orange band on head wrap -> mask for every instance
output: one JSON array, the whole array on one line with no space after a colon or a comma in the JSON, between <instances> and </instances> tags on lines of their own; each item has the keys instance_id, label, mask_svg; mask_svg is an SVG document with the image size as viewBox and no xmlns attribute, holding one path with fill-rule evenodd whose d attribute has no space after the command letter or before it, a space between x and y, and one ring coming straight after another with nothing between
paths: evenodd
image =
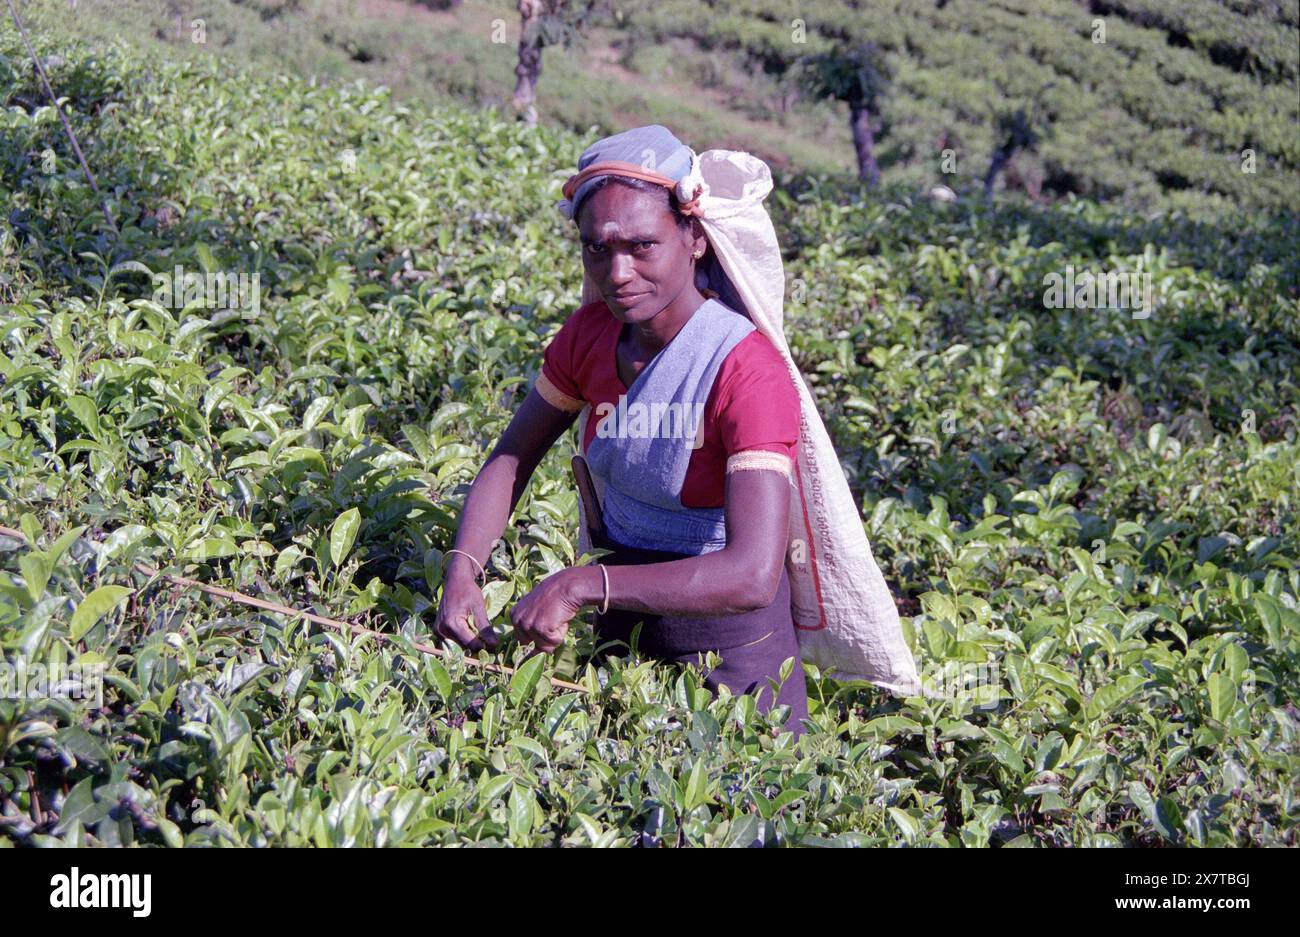
<instances>
[{"instance_id":1,"label":"orange band on head wrap","mask_svg":"<svg viewBox=\"0 0 1300 937\"><path fill-rule=\"evenodd\" d=\"M612 160L594 163L577 173L569 177L562 188L562 193L566 199L572 199L578 188L582 183L595 176L602 175L620 175L655 183L675 192L677 187L677 182L669 177L646 169L638 164ZM691 200L680 203L678 209L681 214L692 216L699 216L703 213L698 204L702 189L697 185Z\"/></svg>"}]
</instances>

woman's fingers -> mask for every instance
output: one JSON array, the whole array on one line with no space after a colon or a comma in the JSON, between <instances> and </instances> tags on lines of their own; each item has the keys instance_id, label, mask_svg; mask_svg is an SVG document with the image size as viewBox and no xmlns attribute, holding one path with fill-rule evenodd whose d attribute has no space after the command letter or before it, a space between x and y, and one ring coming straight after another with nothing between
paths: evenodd
<instances>
[{"instance_id":1,"label":"woman's fingers","mask_svg":"<svg viewBox=\"0 0 1300 937\"><path fill-rule=\"evenodd\" d=\"M493 651L499 646L500 638L492 628L487 613L484 597L478 588L454 591L445 596L437 614L434 630L437 635L448 640L453 640L469 651L477 651L486 648Z\"/></svg>"},{"instance_id":2,"label":"woman's fingers","mask_svg":"<svg viewBox=\"0 0 1300 937\"><path fill-rule=\"evenodd\" d=\"M479 602L473 609L475 623L479 633L480 643L490 650L495 650L499 647L500 639L488 618L485 605Z\"/></svg>"},{"instance_id":3,"label":"woman's fingers","mask_svg":"<svg viewBox=\"0 0 1300 937\"><path fill-rule=\"evenodd\" d=\"M526 595L511 609L510 618L515 630L515 638L521 644L533 644L538 652L550 653L558 649L563 643L568 626L568 618L561 620L562 612L552 605L548 606L544 598L548 593L535 589Z\"/></svg>"},{"instance_id":4,"label":"woman's fingers","mask_svg":"<svg viewBox=\"0 0 1300 937\"><path fill-rule=\"evenodd\" d=\"M440 611L435 630L441 637L455 641L467 650L476 651L483 648L486 642L488 647L495 647L497 640L495 634L491 633L484 603L479 595L479 601L456 602L455 607ZM486 638L481 637L486 632Z\"/></svg>"},{"instance_id":5,"label":"woman's fingers","mask_svg":"<svg viewBox=\"0 0 1300 937\"><path fill-rule=\"evenodd\" d=\"M536 629L534 643L539 649L550 654L562 646L567 629L567 625L562 624L556 627Z\"/></svg>"},{"instance_id":6,"label":"woman's fingers","mask_svg":"<svg viewBox=\"0 0 1300 937\"><path fill-rule=\"evenodd\" d=\"M552 654L562 646L567 629L561 628L558 632L554 631L533 630L529 634L529 639L521 639L521 643L532 643L533 651L528 654L527 659L541 653Z\"/></svg>"},{"instance_id":7,"label":"woman's fingers","mask_svg":"<svg viewBox=\"0 0 1300 937\"><path fill-rule=\"evenodd\" d=\"M445 639L453 640L467 649L476 641L475 632L469 627L473 616L463 613L450 613L440 616L436 626L436 630L439 636Z\"/></svg>"},{"instance_id":8,"label":"woman's fingers","mask_svg":"<svg viewBox=\"0 0 1300 937\"><path fill-rule=\"evenodd\" d=\"M521 644L532 644L539 651L545 650L545 646L548 640L548 635L537 627L531 616L527 614L520 614L514 621L516 640Z\"/></svg>"}]
</instances>

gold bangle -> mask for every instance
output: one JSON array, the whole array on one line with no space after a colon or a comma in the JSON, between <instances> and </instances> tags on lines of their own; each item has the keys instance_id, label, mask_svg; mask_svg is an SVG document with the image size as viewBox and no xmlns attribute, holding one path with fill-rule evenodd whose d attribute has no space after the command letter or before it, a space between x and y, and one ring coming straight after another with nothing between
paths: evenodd
<instances>
[{"instance_id":1,"label":"gold bangle","mask_svg":"<svg viewBox=\"0 0 1300 937\"><path fill-rule=\"evenodd\" d=\"M483 584L486 585L486 573L482 566L472 555L465 551L457 549L447 549L443 555L455 553L465 556L471 560L481 577Z\"/></svg>"},{"instance_id":2,"label":"gold bangle","mask_svg":"<svg viewBox=\"0 0 1300 937\"><path fill-rule=\"evenodd\" d=\"M602 606L599 610L601 615L608 613L609 593L609 587L608 574L604 564L597 564L602 572L604 587L604 594Z\"/></svg>"}]
</instances>

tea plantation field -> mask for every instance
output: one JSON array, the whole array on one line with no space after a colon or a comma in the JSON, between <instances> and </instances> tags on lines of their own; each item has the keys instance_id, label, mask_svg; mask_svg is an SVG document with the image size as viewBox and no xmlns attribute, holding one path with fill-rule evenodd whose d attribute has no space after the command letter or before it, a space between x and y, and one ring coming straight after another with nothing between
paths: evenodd
<instances>
[{"instance_id":1,"label":"tea plantation field","mask_svg":"<svg viewBox=\"0 0 1300 937\"><path fill-rule=\"evenodd\" d=\"M245 74L210 58L175 64L36 34L120 232L110 228L38 86L15 30L0 26L0 523L25 535L0 538L0 639L6 660L103 666L103 700L0 698L0 845L78 843L173 845L1296 845L1300 643L1300 296L1297 218L1256 213L1212 224L1172 215L1145 218L1091 202L933 204L899 188L870 194L817 177L781 177L769 203L788 257L787 334L837 445L920 667L933 681L962 665L997 675L998 705L981 709L962 693L902 699L807 670L814 727L798 750L743 697L711 700L695 674L634 660L598 670L581 662L591 631L575 626L564 651L502 676L452 650L423 654L463 494L537 374L543 346L576 305L582 275L576 237L552 204L588 139L550 128L532 131L457 107L399 106L384 90ZM568 465L572 434L540 466L490 567L489 610L506 626L510 602L550 571L575 561L577 501ZM1151 310L1045 308L1044 278L1071 269L1139 270L1151 276ZM237 605L138 571L140 563L389 633L388 643ZM243 274L255 287L230 309L156 287L176 270ZM507 642L500 664L519 665L526 651Z\"/></svg>"}]
</instances>

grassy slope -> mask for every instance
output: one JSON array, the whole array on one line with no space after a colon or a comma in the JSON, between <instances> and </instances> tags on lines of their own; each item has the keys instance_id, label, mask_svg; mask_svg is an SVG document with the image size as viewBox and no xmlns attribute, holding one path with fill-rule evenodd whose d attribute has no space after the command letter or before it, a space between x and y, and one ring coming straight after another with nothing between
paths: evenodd
<instances>
[{"instance_id":1,"label":"grassy slope","mask_svg":"<svg viewBox=\"0 0 1300 937\"><path fill-rule=\"evenodd\" d=\"M897 75L883 114L889 128L879 147L886 180L917 186L943 182L960 188L978 183L994 146L991 115L1040 91L1056 125L1037 155L1019 159L1025 175L1038 177L1048 194L1066 192L1221 217L1239 207L1295 210L1300 203L1300 108L1295 5L1147 0L1085 4L1069 0L954 0L940 9L925 1L871 0L849 10L841 0L718 2L675 1L629 8L625 29L596 29L581 47L546 51L540 104L546 121L581 131L593 126L612 131L636 123L663 122L700 147L741 145L789 169L846 172L854 164L842 107L800 102L737 56L736 42L767 42L791 50L790 17L805 18L812 38L822 26L873 39L889 47ZM82 0L70 20L63 0L38 0L27 5L41 21L104 39L121 33L175 57L200 51L336 80L360 77L391 87L401 98L435 100L448 94L483 105L505 106L512 87L517 20L511 3L470 0L453 12L439 12L402 0L326 0L182 3L175 0ZM201 48L189 41L189 21L203 16L208 40ZM940 151L949 146L957 153L957 176L940 172ZM1242 174L1240 152L1248 146L1257 150L1257 172ZM1092 23L1100 15L1107 25L1106 42L1094 44Z\"/></svg>"},{"instance_id":2,"label":"grassy slope","mask_svg":"<svg viewBox=\"0 0 1300 937\"><path fill-rule=\"evenodd\" d=\"M1074 205L929 206L894 188L864 199L853 187L810 176L782 184L771 200L791 279L788 336L833 434L922 668L996 661L1003 698L998 712L975 712L967 699L890 700L871 688L810 678L816 727L798 758L737 700L703 704L692 677L649 666L598 673L574 665L592 639L580 623L551 672L585 682L589 695L556 694L362 639L351 641L164 587L129 571L135 558L412 637L426 633L461 495L537 371L539 350L577 301L578 251L552 203L584 140L446 106L404 108L382 92L259 78L205 58L181 65L37 34L40 49L65 58L52 72L123 229L110 236L49 110L40 108L14 32L5 26L0 191L10 209L0 233L0 523L30 529L37 555L0 540L0 641L9 655L105 661L112 675L104 709L0 701L0 842L514 843L805 842L1296 844L1300 549L1295 498L1300 460L1295 219L1203 223ZM492 567L494 609L572 557L575 498L561 445L540 466ZM1148 268L1160 299L1152 315L1042 308L1043 276L1062 266ZM261 309L164 308L146 276L177 265L261 274ZM140 590L74 637L71 611L109 584ZM80 547L55 557L56 537L81 528L114 544L98 558ZM359 527L346 557L330 534L355 509ZM30 771L46 813L33 819Z\"/></svg>"}]
</instances>

